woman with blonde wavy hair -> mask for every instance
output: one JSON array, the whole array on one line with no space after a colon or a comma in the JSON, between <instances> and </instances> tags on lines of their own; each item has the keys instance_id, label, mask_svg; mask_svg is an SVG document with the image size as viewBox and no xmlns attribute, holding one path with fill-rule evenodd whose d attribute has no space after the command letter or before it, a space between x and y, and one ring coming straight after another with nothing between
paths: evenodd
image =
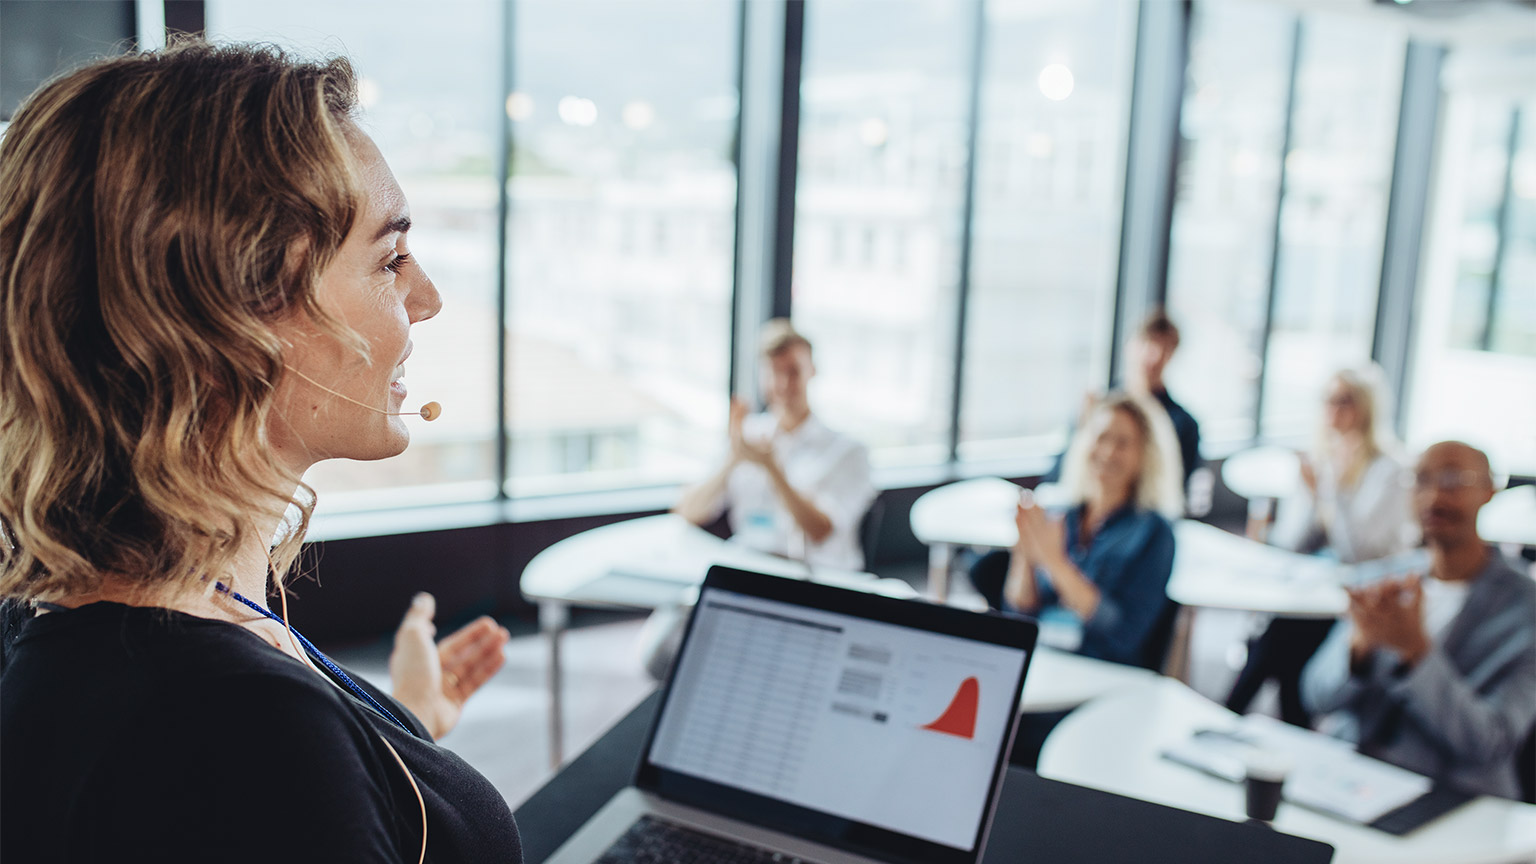
<instances>
[{"instance_id":1,"label":"woman with blonde wavy hair","mask_svg":"<svg viewBox=\"0 0 1536 864\"><path fill-rule=\"evenodd\" d=\"M0 525L0 595L35 609L6 657L0 713L0 857L17 861L518 861L519 839L507 804L485 778L432 740L455 721L465 698L499 667L506 634L487 618L434 646L430 597L419 597L397 637L391 668L397 699L345 674L267 607L296 555L314 500L301 475L323 458L379 459L401 452L410 437L400 413L411 326L436 315L442 299L409 251L407 202L378 150L354 120L356 79L347 61L300 62L273 48L192 44L98 61L52 80L24 102L0 145Z\"/></svg>"},{"instance_id":2,"label":"woman with blonde wavy hair","mask_svg":"<svg viewBox=\"0 0 1536 864\"><path fill-rule=\"evenodd\" d=\"M1042 629L1067 634L1067 646L1086 656L1156 669L1163 665L1174 607L1165 595L1175 549L1171 521L1182 511L1181 470L1177 464L1173 430L1165 412L1128 393L1111 393L1093 406L1068 447L1061 479L1071 505L1059 518L1050 516L1027 495L1015 513L1020 538L1011 551L992 553L977 562L970 576L995 609L1039 616L1046 624L1059 619L1065 626Z\"/></svg>"}]
</instances>

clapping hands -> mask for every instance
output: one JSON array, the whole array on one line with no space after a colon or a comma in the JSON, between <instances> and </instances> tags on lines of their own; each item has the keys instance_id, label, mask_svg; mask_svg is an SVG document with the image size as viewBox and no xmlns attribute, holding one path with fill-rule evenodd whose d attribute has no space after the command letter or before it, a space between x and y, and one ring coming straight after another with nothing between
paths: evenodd
<instances>
[{"instance_id":1,"label":"clapping hands","mask_svg":"<svg viewBox=\"0 0 1536 864\"><path fill-rule=\"evenodd\" d=\"M1019 538L1018 549L1030 562L1047 568L1065 555L1065 525L1060 519L1053 518L1038 504L1028 489L1021 494L1015 518Z\"/></svg>"},{"instance_id":2,"label":"clapping hands","mask_svg":"<svg viewBox=\"0 0 1536 864\"><path fill-rule=\"evenodd\" d=\"M745 462L767 467L773 462L774 458L771 441L765 442L749 441L744 434L744 422L750 411L749 406L741 399L733 396L730 407L729 431L732 459L738 462Z\"/></svg>"},{"instance_id":3,"label":"clapping hands","mask_svg":"<svg viewBox=\"0 0 1536 864\"><path fill-rule=\"evenodd\" d=\"M1349 597L1349 614L1354 624L1352 651L1359 656L1377 648L1385 648L1395 652L1410 666L1414 665L1429 651L1430 641L1423 622L1423 589L1420 575L1411 575L1400 578L1388 579L1363 587L1346 589Z\"/></svg>"}]
</instances>

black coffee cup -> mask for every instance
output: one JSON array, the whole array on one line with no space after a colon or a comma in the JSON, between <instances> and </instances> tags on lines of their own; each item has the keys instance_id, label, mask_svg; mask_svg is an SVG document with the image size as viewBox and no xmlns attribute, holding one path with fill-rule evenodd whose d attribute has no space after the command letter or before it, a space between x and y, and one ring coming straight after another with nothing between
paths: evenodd
<instances>
[{"instance_id":1,"label":"black coffee cup","mask_svg":"<svg viewBox=\"0 0 1536 864\"><path fill-rule=\"evenodd\" d=\"M1283 754L1260 750L1250 755L1246 761L1245 795L1247 816L1251 819L1264 822L1273 822L1282 799L1283 785L1290 768L1290 762Z\"/></svg>"}]
</instances>

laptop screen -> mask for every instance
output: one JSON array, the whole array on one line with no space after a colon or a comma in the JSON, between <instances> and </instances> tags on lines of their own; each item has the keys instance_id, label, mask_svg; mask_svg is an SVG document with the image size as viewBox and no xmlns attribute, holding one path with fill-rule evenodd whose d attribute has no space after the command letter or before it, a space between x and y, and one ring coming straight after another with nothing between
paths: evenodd
<instances>
[{"instance_id":1,"label":"laptop screen","mask_svg":"<svg viewBox=\"0 0 1536 864\"><path fill-rule=\"evenodd\" d=\"M853 825L873 827L868 836L898 835L966 854L976 850L1012 729L1029 645L1007 645L907 622L730 590L705 584L648 750L648 763L660 769L830 818L796 820L799 827L843 827L820 839L835 841L859 836ZM910 613L997 623L996 619L931 606L835 591L903 608Z\"/></svg>"}]
</instances>

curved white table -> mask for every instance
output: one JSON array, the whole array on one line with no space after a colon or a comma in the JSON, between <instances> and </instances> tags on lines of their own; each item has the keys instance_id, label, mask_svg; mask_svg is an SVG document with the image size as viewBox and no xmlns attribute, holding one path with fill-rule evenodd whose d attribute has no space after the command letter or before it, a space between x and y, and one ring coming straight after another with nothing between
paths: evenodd
<instances>
[{"instance_id":1,"label":"curved white table","mask_svg":"<svg viewBox=\"0 0 1536 864\"><path fill-rule=\"evenodd\" d=\"M1266 445L1235 453L1222 463L1222 478L1225 485L1236 494L1247 499L1248 524L1247 533L1253 539L1261 541L1268 539L1269 526L1273 523L1278 502L1294 493L1300 482L1300 458L1295 451L1277 446Z\"/></svg>"},{"instance_id":2,"label":"curved white table","mask_svg":"<svg viewBox=\"0 0 1536 864\"><path fill-rule=\"evenodd\" d=\"M1536 547L1536 485L1524 485L1505 489L1495 494L1493 498L1479 513L1478 528L1480 536L1486 541L1507 546L1525 546Z\"/></svg>"},{"instance_id":3,"label":"curved white table","mask_svg":"<svg viewBox=\"0 0 1536 864\"><path fill-rule=\"evenodd\" d=\"M1281 614L1290 617L1337 617L1347 609L1347 597L1339 586L1339 567L1317 557L1298 554L1263 544L1187 518L1176 523L1176 553L1167 595L1183 605ZM937 599L947 594L947 574L953 547L1010 548L1018 539L1012 515L1022 487L999 478L979 478L942 486L919 497L911 510L911 527L916 538L930 546L930 579ZM1039 497L1049 499L1053 494L1046 490Z\"/></svg>"},{"instance_id":4,"label":"curved white table","mask_svg":"<svg viewBox=\"0 0 1536 864\"><path fill-rule=\"evenodd\" d=\"M1150 670L1084 657L1041 645L1031 660L1023 689L1020 713L1045 713L1071 710L1103 696L1156 679L1158 675Z\"/></svg>"},{"instance_id":5,"label":"curved white table","mask_svg":"<svg viewBox=\"0 0 1536 864\"><path fill-rule=\"evenodd\" d=\"M1295 451L1277 446L1259 446L1233 454L1223 462L1221 471L1223 483L1237 495L1250 499L1282 499L1294 492L1300 480L1300 461Z\"/></svg>"},{"instance_id":6,"label":"curved white table","mask_svg":"<svg viewBox=\"0 0 1536 864\"><path fill-rule=\"evenodd\" d=\"M1175 560L1167 591L1169 597L1184 606L1268 613L1299 618L1335 618L1346 613L1348 602L1341 580L1348 569L1320 557L1304 555L1269 546L1193 520L1180 520L1175 527Z\"/></svg>"},{"instance_id":7,"label":"curved white table","mask_svg":"<svg viewBox=\"0 0 1536 864\"><path fill-rule=\"evenodd\" d=\"M1158 678L1102 697L1072 713L1047 737L1039 761L1040 775L1236 821L1244 820L1244 786L1212 777L1159 756L1163 749L1186 739L1194 730L1228 723L1236 716L1172 679ZM1336 848L1335 864L1498 864L1536 859L1536 806L1483 796L1401 838L1283 802L1274 824L1278 830L1327 842Z\"/></svg>"},{"instance_id":8,"label":"curved white table","mask_svg":"<svg viewBox=\"0 0 1536 864\"><path fill-rule=\"evenodd\" d=\"M917 539L929 547L929 592L937 602L947 602L949 572L955 547L1010 548L1017 542L1017 530L1013 520L1013 514L1023 487L1001 478L976 478L946 485L929 491L914 501L910 513L910 527Z\"/></svg>"},{"instance_id":9,"label":"curved white table","mask_svg":"<svg viewBox=\"0 0 1536 864\"><path fill-rule=\"evenodd\" d=\"M914 501L910 514L910 525L915 537L930 548L929 593L939 602L947 601L949 569L955 547L1010 548L1017 542L1017 531L1014 521L1015 507L1024 488L1005 479L987 477L963 480L930 490ZM1054 484L1040 484L1033 492L1041 506L1054 507L1062 503L1060 489Z\"/></svg>"}]
</instances>

